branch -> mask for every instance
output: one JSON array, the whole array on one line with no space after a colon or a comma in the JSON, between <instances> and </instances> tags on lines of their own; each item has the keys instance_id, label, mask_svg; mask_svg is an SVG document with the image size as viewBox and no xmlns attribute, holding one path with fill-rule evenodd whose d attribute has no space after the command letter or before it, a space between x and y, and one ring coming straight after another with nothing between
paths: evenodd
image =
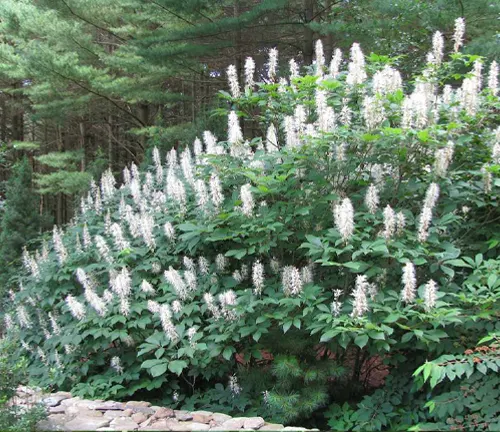
<instances>
[{"instance_id":1,"label":"branch","mask_svg":"<svg viewBox=\"0 0 500 432\"><path fill-rule=\"evenodd\" d=\"M101 27L94 23L79 15L75 13L71 7L67 4L65 0L60 0L67 8L72 15L92 26L103 31L112 35L123 42L126 42L126 39L124 39L117 35L113 32L105 28Z\"/></svg>"}]
</instances>

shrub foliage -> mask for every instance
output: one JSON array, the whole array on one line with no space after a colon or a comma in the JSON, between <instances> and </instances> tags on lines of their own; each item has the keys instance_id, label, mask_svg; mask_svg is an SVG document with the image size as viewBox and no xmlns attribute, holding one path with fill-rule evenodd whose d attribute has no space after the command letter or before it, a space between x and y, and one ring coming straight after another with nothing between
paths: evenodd
<instances>
[{"instance_id":1,"label":"shrub foliage","mask_svg":"<svg viewBox=\"0 0 500 432\"><path fill-rule=\"evenodd\" d=\"M246 59L244 86L238 82L234 68L227 69L231 93L220 92L229 107L214 114L228 116L228 133L223 142L207 131L188 148L163 155L154 150L150 167L142 174L134 164L123 171L123 183L118 189L109 171L82 201L82 212L69 227L54 227L53 239L33 255L24 254L25 272L19 278L19 290L11 293L13 311L5 318L10 333L18 336L30 359L30 373L42 386L53 386L91 397L135 398L153 394L179 406L257 412L276 420L325 426L358 430L447 428L488 429L498 428L498 355L494 344L486 350L478 346L481 338L498 331L500 213L498 209L500 141L496 62L486 66L478 56L460 54L463 21L458 20L454 40L446 43L438 32L423 70L403 82L393 59L374 55L365 57L356 43L344 61L338 49L327 67L318 41L315 66L302 76L293 60L288 68L278 68L278 52L271 50L267 77L254 84L252 59Z\"/></svg>"}]
</instances>

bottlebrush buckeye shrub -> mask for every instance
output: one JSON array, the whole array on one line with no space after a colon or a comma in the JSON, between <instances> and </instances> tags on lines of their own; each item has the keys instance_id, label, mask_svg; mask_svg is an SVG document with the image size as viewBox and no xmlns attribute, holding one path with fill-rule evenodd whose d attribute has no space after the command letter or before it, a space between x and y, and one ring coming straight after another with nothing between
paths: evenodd
<instances>
[{"instance_id":1,"label":"bottlebrush buckeye shrub","mask_svg":"<svg viewBox=\"0 0 500 432\"><path fill-rule=\"evenodd\" d=\"M188 148L162 155L154 149L151 166L142 174L135 165L124 169L120 187L109 171L81 202L81 214L68 227L54 227L52 239L34 253L24 252L25 269L11 295L12 310L4 318L10 335L17 338L31 362L31 375L41 385L73 390L77 394L102 398L146 397L148 390L177 406L246 410L285 422L321 416L324 409L332 426L365 430L428 424L463 415L460 411L429 411L424 405L441 390L451 391L443 376L435 379L433 394L413 386L412 373L427 361L444 355L460 356L489 332L498 331L500 213L498 209L500 147L499 108L496 62L486 67L480 57L458 53L463 35L459 21L455 38L447 44L438 32L424 70L403 82L393 59L374 55L367 58L356 43L345 57L338 49L328 66L318 40L316 62L307 75L300 75L297 63L291 60L289 70L278 69L278 51L271 50L267 76L256 83L252 59L246 61L245 83L239 83L233 67L228 69L230 93L220 92L229 105L227 135L220 140L207 130ZM374 393L361 379L368 360L375 358L386 364L386 387ZM492 364L478 373L499 369L498 356Z\"/></svg>"}]
</instances>

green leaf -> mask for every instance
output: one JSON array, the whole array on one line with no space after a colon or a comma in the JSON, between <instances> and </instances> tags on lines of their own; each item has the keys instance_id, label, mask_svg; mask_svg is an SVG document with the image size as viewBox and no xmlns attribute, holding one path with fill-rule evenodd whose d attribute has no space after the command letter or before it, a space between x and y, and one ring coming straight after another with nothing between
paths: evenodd
<instances>
[{"instance_id":1,"label":"green leaf","mask_svg":"<svg viewBox=\"0 0 500 432\"><path fill-rule=\"evenodd\" d=\"M157 365L151 368L149 372L153 377L157 377L164 374L166 372L167 368L167 364L165 361L165 363Z\"/></svg>"},{"instance_id":2,"label":"green leaf","mask_svg":"<svg viewBox=\"0 0 500 432\"><path fill-rule=\"evenodd\" d=\"M226 347L223 352L223 358L229 361L231 359L234 348L232 347Z\"/></svg>"},{"instance_id":3,"label":"green leaf","mask_svg":"<svg viewBox=\"0 0 500 432\"><path fill-rule=\"evenodd\" d=\"M168 369L172 372L178 374L176 375L180 375L184 368L185 369L188 365L187 361L180 360L173 360L175 361L171 361L168 365Z\"/></svg>"},{"instance_id":4,"label":"green leaf","mask_svg":"<svg viewBox=\"0 0 500 432\"><path fill-rule=\"evenodd\" d=\"M399 314L391 313L382 321L385 323L393 323L397 321L402 316Z\"/></svg>"},{"instance_id":5,"label":"green leaf","mask_svg":"<svg viewBox=\"0 0 500 432\"><path fill-rule=\"evenodd\" d=\"M285 334L288 330L289 330L293 323L293 321L291 320L286 322L285 322L283 326L283 330Z\"/></svg>"},{"instance_id":6,"label":"green leaf","mask_svg":"<svg viewBox=\"0 0 500 432\"><path fill-rule=\"evenodd\" d=\"M368 342L369 338L367 334L360 334L355 338L354 342L358 347L363 348Z\"/></svg>"}]
</instances>

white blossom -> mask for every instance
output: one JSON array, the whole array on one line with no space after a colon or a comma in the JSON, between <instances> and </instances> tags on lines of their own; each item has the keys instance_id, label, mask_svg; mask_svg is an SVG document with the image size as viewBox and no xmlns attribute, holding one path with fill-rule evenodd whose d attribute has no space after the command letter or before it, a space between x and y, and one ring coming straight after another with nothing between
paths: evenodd
<instances>
[{"instance_id":1,"label":"white blossom","mask_svg":"<svg viewBox=\"0 0 500 432\"><path fill-rule=\"evenodd\" d=\"M424 299L424 306L427 311L429 311L433 308L435 307L436 303L437 295L437 291L438 287L435 281L431 280L430 279L424 287L424 291L423 295Z\"/></svg>"},{"instance_id":2,"label":"white blossom","mask_svg":"<svg viewBox=\"0 0 500 432\"><path fill-rule=\"evenodd\" d=\"M224 272L225 271L228 264L228 259L222 254L218 254L215 261L217 270L220 272Z\"/></svg>"},{"instance_id":3,"label":"white blossom","mask_svg":"<svg viewBox=\"0 0 500 432\"><path fill-rule=\"evenodd\" d=\"M268 76L269 80L274 81L276 77L278 62L278 51L276 48L272 48L269 52L268 71Z\"/></svg>"},{"instance_id":4,"label":"white blossom","mask_svg":"<svg viewBox=\"0 0 500 432\"><path fill-rule=\"evenodd\" d=\"M368 310L368 303L366 293L369 286L366 276L362 275L358 275L356 279L355 289L352 294L353 298L353 309L350 317L357 318L362 317Z\"/></svg>"},{"instance_id":5,"label":"white blossom","mask_svg":"<svg viewBox=\"0 0 500 432\"><path fill-rule=\"evenodd\" d=\"M253 87L255 83L254 82L255 64L254 60L250 57L247 57L245 61L245 87L246 91L247 89L251 90Z\"/></svg>"},{"instance_id":6,"label":"white blossom","mask_svg":"<svg viewBox=\"0 0 500 432\"><path fill-rule=\"evenodd\" d=\"M141 291L147 294L155 294L156 291L155 290L149 281L143 280L140 285Z\"/></svg>"},{"instance_id":7,"label":"white blossom","mask_svg":"<svg viewBox=\"0 0 500 432\"><path fill-rule=\"evenodd\" d=\"M402 301L406 303L410 303L414 302L416 294L416 290L417 284L415 267L412 262L408 262L403 269L402 279L403 288L401 293Z\"/></svg>"},{"instance_id":8,"label":"white blossom","mask_svg":"<svg viewBox=\"0 0 500 432\"><path fill-rule=\"evenodd\" d=\"M194 339L195 335L196 335L197 331L195 327L192 327L187 330L187 334L190 345L191 348L195 349L196 347L196 343Z\"/></svg>"},{"instance_id":9,"label":"white blossom","mask_svg":"<svg viewBox=\"0 0 500 432\"><path fill-rule=\"evenodd\" d=\"M323 75L323 70L325 63L324 51L322 41L318 39L315 44L316 64L316 75L320 77L324 76Z\"/></svg>"},{"instance_id":10,"label":"white blossom","mask_svg":"<svg viewBox=\"0 0 500 432\"><path fill-rule=\"evenodd\" d=\"M336 79L338 75L340 70L340 66L342 61L342 54L341 50L337 48L335 50L330 63L329 72L332 78Z\"/></svg>"},{"instance_id":11,"label":"white blossom","mask_svg":"<svg viewBox=\"0 0 500 432\"><path fill-rule=\"evenodd\" d=\"M331 310L332 314L336 317L340 315L342 304L340 300L340 296L342 295L342 290L338 289L337 289L333 291L333 294L334 298L331 304Z\"/></svg>"},{"instance_id":12,"label":"white blossom","mask_svg":"<svg viewBox=\"0 0 500 432\"><path fill-rule=\"evenodd\" d=\"M241 393L242 389L239 384L236 375L231 375L229 378L229 387L233 397L237 396Z\"/></svg>"},{"instance_id":13,"label":"white blossom","mask_svg":"<svg viewBox=\"0 0 500 432\"><path fill-rule=\"evenodd\" d=\"M499 73L498 65L496 61L492 61L490 67L488 77L488 82L487 87L495 97L498 93L498 71Z\"/></svg>"},{"instance_id":14,"label":"white blossom","mask_svg":"<svg viewBox=\"0 0 500 432\"><path fill-rule=\"evenodd\" d=\"M81 320L85 317L85 313L86 314L84 305L76 299L71 295L68 295L65 300L70 311L74 318Z\"/></svg>"},{"instance_id":15,"label":"white blossom","mask_svg":"<svg viewBox=\"0 0 500 432\"><path fill-rule=\"evenodd\" d=\"M370 185L367 190L365 197L365 204L367 207L370 213L373 214L377 211L379 204L380 200L379 197L378 189L375 185L371 184Z\"/></svg>"},{"instance_id":16,"label":"white blossom","mask_svg":"<svg viewBox=\"0 0 500 432\"><path fill-rule=\"evenodd\" d=\"M256 261L253 265L252 270L252 278L254 289L254 291L253 289L255 295L259 295L261 294L264 287L265 278L264 273L264 267L260 261Z\"/></svg>"},{"instance_id":17,"label":"white blossom","mask_svg":"<svg viewBox=\"0 0 500 432\"><path fill-rule=\"evenodd\" d=\"M94 238L98 252L101 258L108 262L108 263L112 263L113 261L109 247L103 237L97 234Z\"/></svg>"},{"instance_id":18,"label":"white blossom","mask_svg":"<svg viewBox=\"0 0 500 432\"><path fill-rule=\"evenodd\" d=\"M240 198L242 202L241 210L244 215L250 217L253 215L253 211L255 207L255 204L251 190L251 184L246 184L241 187L240 192Z\"/></svg>"},{"instance_id":19,"label":"white blossom","mask_svg":"<svg viewBox=\"0 0 500 432\"><path fill-rule=\"evenodd\" d=\"M213 297L210 293L205 293L203 297L208 309L214 317L215 319L219 319L221 316L221 312L215 303L215 301Z\"/></svg>"},{"instance_id":20,"label":"white blossom","mask_svg":"<svg viewBox=\"0 0 500 432\"><path fill-rule=\"evenodd\" d=\"M340 233L342 238L345 243L354 232L354 210L351 202L348 198L344 198L340 204L335 205L334 210L334 219L336 227Z\"/></svg>"},{"instance_id":21,"label":"white blossom","mask_svg":"<svg viewBox=\"0 0 500 432\"><path fill-rule=\"evenodd\" d=\"M266 149L268 153L271 153L278 150L279 149L278 145L278 141L276 128L273 123L271 123L267 130L266 137Z\"/></svg>"},{"instance_id":22,"label":"white blossom","mask_svg":"<svg viewBox=\"0 0 500 432\"><path fill-rule=\"evenodd\" d=\"M220 208L224 201L224 197L220 180L216 173L212 173L210 180L210 194L212 203L216 209Z\"/></svg>"},{"instance_id":23,"label":"white blossom","mask_svg":"<svg viewBox=\"0 0 500 432\"><path fill-rule=\"evenodd\" d=\"M453 49L455 53L459 51L460 47L463 45L463 41L465 32L465 22L464 18L457 18L455 21L455 29L453 37L454 44L454 48Z\"/></svg>"},{"instance_id":24,"label":"white blossom","mask_svg":"<svg viewBox=\"0 0 500 432\"><path fill-rule=\"evenodd\" d=\"M303 283L300 272L296 267L292 266L284 266L282 274L282 283L283 291L286 296L294 296L299 295L302 291L303 287Z\"/></svg>"},{"instance_id":25,"label":"white blossom","mask_svg":"<svg viewBox=\"0 0 500 432\"><path fill-rule=\"evenodd\" d=\"M243 135L240 126L239 122L238 117L235 111L231 111L228 116L228 142L233 146L240 146L243 142Z\"/></svg>"},{"instance_id":26,"label":"white blossom","mask_svg":"<svg viewBox=\"0 0 500 432\"><path fill-rule=\"evenodd\" d=\"M228 290L223 293L219 294L219 300L221 307L222 313L225 319L230 320L235 320L237 317L236 313L233 308L237 303L236 295L233 290Z\"/></svg>"},{"instance_id":27,"label":"white blossom","mask_svg":"<svg viewBox=\"0 0 500 432\"><path fill-rule=\"evenodd\" d=\"M174 227L173 226L171 222L166 222L164 226L164 232L166 236L169 240L174 240L176 236Z\"/></svg>"},{"instance_id":28,"label":"white blossom","mask_svg":"<svg viewBox=\"0 0 500 432\"><path fill-rule=\"evenodd\" d=\"M351 48L350 55L350 62L348 66L348 74L346 79L346 83L350 86L362 84L367 78L367 75L365 69L365 63L364 56L358 43L354 43Z\"/></svg>"},{"instance_id":29,"label":"white blossom","mask_svg":"<svg viewBox=\"0 0 500 432\"><path fill-rule=\"evenodd\" d=\"M391 238L394 234L396 230L396 216L394 210L389 206L391 205L387 205L384 210L383 212L384 220L384 228L383 235L387 240Z\"/></svg>"},{"instance_id":30,"label":"white blossom","mask_svg":"<svg viewBox=\"0 0 500 432\"><path fill-rule=\"evenodd\" d=\"M236 68L234 65L230 65L227 69L227 74L229 86L230 91L233 98L239 98L241 97L241 93L239 84L238 80L238 76Z\"/></svg>"},{"instance_id":31,"label":"white blossom","mask_svg":"<svg viewBox=\"0 0 500 432\"><path fill-rule=\"evenodd\" d=\"M164 272L165 277L169 283L174 289L178 296L184 301L188 296L188 288L186 284L180 275L177 270L175 270L171 267L169 267L169 270Z\"/></svg>"},{"instance_id":32,"label":"white blossom","mask_svg":"<svg viewBox=\"0 0 500 432\"><path fill-rule=\"evenodd\" d=\"M443 58L444 43L444 39L442 33L438 31L436 31L433 36L432 43L432 52L435 64L439 66L442 62Z\"/></svg>"},{"instance_id":33,"label":"white blossom","mask_svg":"<svg viewBox=\"0 0 500 432\"><path fill-rule=\"evenodd\" d=\"M436 150L435 154L434 171L437 176L444 177L453 158L454 146L453 142L449 141L445 147L441 149Z\"/></svg>"},{"instance_id":34,"label":"white blossom","mask_svg":"<svg viewBox=\"0 0 500 432\"><path fill-rule=\"evenodd\" d=\"M294 59L290 59L289 61L290 75L290 79L296 78L300 76L300 74L299 67Z\"/></svg>"},{"instance_id":35,"label":"white blossom","mask_svg":"<svg viewBox=\"0 0 500 432\"><path fill-rule=\"evenodd\" d=\"M62 230L61 230L56 226L54 226L53 231L53 243L55 251L56 251L59 263L61 266L64 265L65 261L67 260L68 256L67 250L63 243L62 237L63 235Z\"/></svg>"}]
</instances>

